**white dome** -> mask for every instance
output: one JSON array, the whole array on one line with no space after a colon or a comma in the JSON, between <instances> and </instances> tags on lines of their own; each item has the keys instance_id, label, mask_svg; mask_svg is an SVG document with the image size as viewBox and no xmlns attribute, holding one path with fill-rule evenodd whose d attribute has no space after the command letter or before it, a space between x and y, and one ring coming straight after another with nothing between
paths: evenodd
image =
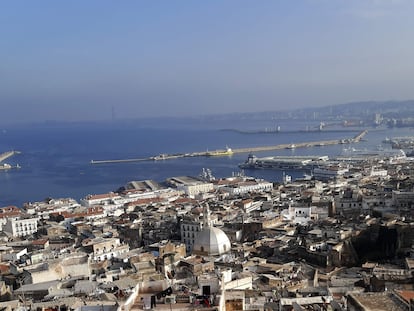
<instances>
[{"instance_id":1,"label":"white dome","mask_svg":"<svg viewBox=\"0 0 414 311\"><path fill-rule=\"evenodd\" d=\"M195 240L193 247L193 254L203 255L207 256L212 255L214 256L221 255L230 251L231 245L229 238L227 236L221 229L213 227L206 227L201 231L199 232Z\"/></svg>"}]
</instances>

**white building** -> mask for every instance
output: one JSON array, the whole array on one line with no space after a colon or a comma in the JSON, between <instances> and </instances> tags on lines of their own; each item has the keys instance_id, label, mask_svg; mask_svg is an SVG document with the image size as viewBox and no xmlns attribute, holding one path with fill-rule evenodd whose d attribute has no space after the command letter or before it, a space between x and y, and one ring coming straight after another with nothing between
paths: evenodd
<instances>
[{"instance_id":1,"label":"white building","mask_svg":"<svg viewBox=\"0 0 414 311\"><path fill-rule=\"evenodd\" d=\"M80 200L81 205L83 206L90 207L96 205L104 205L111 204L115 201L113 200L118 200L122 197L115 193L111 192L105 194L101 194L89 195L84 198Z\"/></svg>"},{"instance_id":2,"label":"white building","mask_svg":"<svg viewBox=\"0 0 414 311\"><path fill-rule=\"evenodd\" d=\"M3 227L3 231L9 233L14 237L21 237L33 234L37 232L37 223L39 219L40 218L34 217L36 218L7 218L7 220Z\"/></svg>"},{"instance_id":3,"label":"white building","mask_svg":"<svg viewBox=\"0 0 414 311\"><path fill-rule=\"evenodd\" d=\"M192 177L186 176L180 176L178 177L172 177L166 180L169 184L177 188L177 190L182 191L190 197L194 198L196 195L209 192L214 190L214 185L210 182L206 182Z\"/></svg>"},{"instance_id":4,"label":"white building","mask_svg":"<svg viewBox=\"0 0 414 311\"><path fill-rule=\"evenodd\" d=\"M244 180L234 183L230 183L222 187L219 188L226 192L227 192L231 195L238 195L247 193L252 192L256 192L269 191L273 189L273 184L270 182L263 180L250 179L248 180Z\"/></svg>"},{"instance_id":5,"label":"white building","mask_svg":"<svg viewBox=\"0 0 414 311\"><path fill-rule=\"evenodd\" d=\"M33 215L47 219L49 218L49 214L54 213L69 211L73 211L75 209L80 207L80 204L75 200L71 198L62 198L60 199L51 199L47 201L34 202L32 203L27 203L24 205L24 209L28 214Z\"/></svg>"},{"instance_id":6,"label":"white building","mask_svg":"<svg viewBox=\"0 0 414 311\"><path fill-rule=\"evenodd\" d=\"M194 220L184 219L180 226L181 236L181 242L185 244L187 253L191 253L192 251L195 239L196 238L198 233L202 230L203 226L203 221L199 220Z\"/></svg>"},{"instance_id":7,"label":"white building","mask_svg":"<svg viewBox=\"0 0 414 311\"><path fill-rule=\"evenodd\" d=\"M93 259L96 261L101 261L113 258L118 257L122 254L129 252L129 245L121 243L119 238L97 238L87 241L82 245L87 247L91 245L93 252Z\"/></svg>"},{"instance_id":8,"label":"white building","mask_svg":"<svg viewBox=\"0 0 414 311\"><path fill-rule=\"evenodd\" d=\"M313 177L317 180L329 180L338 178L349 172L349 168L344 168L337 166L329 166L321 168L318 167L313 169Z\"/></svg>"},{"instance_id":9,"label":"white building","mask_svg":"<svg viewBox=\"0 0 414 311\"><path fill-rule=\"evenodd\" d=\"M372 167L369 174L370 177L387 177L388 175L388 171L385 169L376 169Z\"/></svg>"},{"instance_id":10,"label":"white building","mask_svg":"<svg viewBox=\"0 0 414 311\"><path fill-rule=\"evenodd\" d=\"M211 183L195 183L191 184L181 185L176 188L179 190L181 190L190 197L194 197L199 194L204 193L206 193L214 190L213 184Z\"/></svg>"},{"instance_id":11,"label":"white building","mask_svg":"<svg viewBox=\"0 0 414 311\"><path fill-rule=\"evenodd\" d=\"M307 224L308 222L315 221L319 219L319 216L317 212L317 207L314 206L310 207L296 207L290 206L289 209L283 210L281 213L283 220L297 224Z\"/></svg>"}]
</instances>

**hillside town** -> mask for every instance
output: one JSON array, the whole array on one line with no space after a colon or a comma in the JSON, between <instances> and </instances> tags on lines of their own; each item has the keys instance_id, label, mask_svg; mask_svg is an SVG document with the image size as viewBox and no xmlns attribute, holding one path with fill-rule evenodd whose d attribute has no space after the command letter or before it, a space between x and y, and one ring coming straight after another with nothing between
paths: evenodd
<instances>
[{"instance_id":1,"label":"hillside town","mask_svg":"<svg viewBox=\"0 0 414 311\"><path fill-rule=\"evenodd\" d=\"M0 249L1 263L0 310L45 310L122 311L145 310L255 310L259 311L320 310L412 310L414 303L413 273L414 269L414 172L411 158L384 153L328 161L311 176L293 180L287 173L282 183L274 183L239 174L217 180L207 169L198 177L182 176L172 177L161 183L152 180L130 181L116 192L90 195L78 201L71 198L49 198L41 202L30 202L21 207L7 206L0 209L1 242Z\"/></svg>"}]
</instances>

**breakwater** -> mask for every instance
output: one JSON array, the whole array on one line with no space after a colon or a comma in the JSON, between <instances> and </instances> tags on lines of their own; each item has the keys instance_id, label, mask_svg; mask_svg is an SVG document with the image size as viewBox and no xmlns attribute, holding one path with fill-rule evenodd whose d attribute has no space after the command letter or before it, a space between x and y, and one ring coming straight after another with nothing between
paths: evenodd
<instances>
[{"instance_id":1,"label":"breakwater","mask_svg":"<svg viewBox=\"0 0 414 311\"><path fill-rule=\"evenodd\" d=\"M19 151L14 151L14 150L12 151L8 151L1 154L0 155L0 162L1 162L7 159L8 158L20 153Z\"/></svg>"},{"instance_id":2,"label":"breakwater","mask_svg":"<svg viewBox=\"0 0 414 311\"><path fill-rule=\"evenodd\" d=\"M227 128L225 129L221 129L221 131L233 132L241 134L281 134L279 135L288 134L295 134L318 133L356 133L361 131L357 129L315 129L293 130L281 130L275 129L253 130L243 130L232 128Z\"/></svg>"},{"instance_id":3,"label":"breakwater","mask_svg":"<svg viewBox=\"0 0 414 311\"><path fill-rule=\"evenodd\" d=\"M150 157L142 158L119 159L99 160L91 160L91 164L125 163L131 162L152 161L166 160L173 159L191 157L208 157L213 155L218 156L229 156L233 154L249 153L287 149L303 148L319 146L342 144L357 143L367 134L367 130L362 131L352 138L347 139L325 140L309 142L304 142L288 144L281 144L269 146L250 147L231 149L223 149L212 151L186 153L166 154L162 154Z\"/></svg>"}]
</instances>

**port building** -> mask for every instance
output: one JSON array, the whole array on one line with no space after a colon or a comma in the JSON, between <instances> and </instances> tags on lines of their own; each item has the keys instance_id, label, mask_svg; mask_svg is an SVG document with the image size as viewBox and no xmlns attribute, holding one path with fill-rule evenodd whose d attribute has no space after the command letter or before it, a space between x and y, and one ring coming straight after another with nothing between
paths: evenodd
<instances>
[{"instance_id":1,"label":"port building","mask_svg":"<svg viewBox=\"0 0 414 311\"><path fill-rule=\"evenodd\" d=\"M228 178L218 181L216 184L217 189L227 193L232 196L237 195L253 192L271 191L273 188L273 183L263 180L250 177L232 177Z\"/></svg>"},{"instance_id":2,"label":"port building","mask_svg":"<svg viewBox=\"0 0 414 311\"><path fill-rule=\"evenodd\" d=\"M197 195L202 193L206 193L215 190L212 182L206 182L196 178L188 176L180 176L178 177L172 177L167 179L167 183L172 186L184 192L188 196L193 198Z\"/></svg>"}]
</instances>

